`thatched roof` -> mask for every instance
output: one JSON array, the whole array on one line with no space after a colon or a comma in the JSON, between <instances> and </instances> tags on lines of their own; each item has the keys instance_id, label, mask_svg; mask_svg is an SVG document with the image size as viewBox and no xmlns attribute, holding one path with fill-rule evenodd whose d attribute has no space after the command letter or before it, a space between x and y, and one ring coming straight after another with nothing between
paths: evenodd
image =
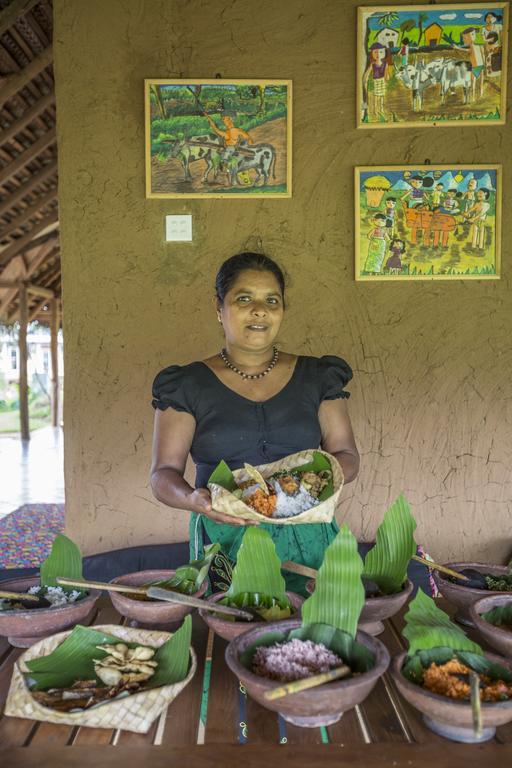
<instances>
[{"instance_id":1,"label":"thatched roof","mask_svg":"<svg viewBox=\"0 0 512 768\"><path fill-rule=\"evenodd\" d=\"M44 307L52 296L61 297L61 283L59 239L56 124L52 52L52 6L50 0L0 0L0 322L13 323L18 317L18 299L20 282L28 286L29 319L45 322L48 312Z\"/></svg>"}]
</instances>

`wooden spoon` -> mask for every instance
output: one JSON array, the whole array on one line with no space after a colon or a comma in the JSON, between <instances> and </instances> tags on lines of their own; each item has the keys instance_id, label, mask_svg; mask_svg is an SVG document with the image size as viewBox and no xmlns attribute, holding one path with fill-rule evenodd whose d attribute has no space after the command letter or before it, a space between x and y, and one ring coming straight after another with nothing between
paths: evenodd
<instances>
[{"instance_id":1,"label":"wooden spoon","mask_svg":"<svg viewBox=\"0 0 512 768\"><path fill-rule=\"evenodd\" d=\"M51 603L44 597L37 594L20 593L5 591L0 591L0 599L6 599L18 602L25 608L37 608L50 607Z\"/></svg>"},{"instance_id":2,"label":"wooden spoon","mask_svg":"<svg viewBox=\"0 0 512 768\"><path fill-rule=\"evenodd\" d=\"M312 688L329 682L338 679L346 677L351 673L351 669L347 665L343 665L327 672L299 680L290 682L268 691L264 692L264 697L268 700L274 700L285 696Z\"/></svg>"},{"instance_id":3,"label":"wooden spoon","mask_svg":"<svg viewBox=\"0 0 512 768\"><path fill-rule=\"evenodd\" d=\"M413 555L412 559L425 565L462 581L467 581L468 577L458 572L417 555ZM290 561L282 561L282 568L301 575L312 578L316 578L318 572L310 567Z\"/></svg>"},{"instance_id":4,"label":"wooden spoon","mask_svg":"<svg viewBox=\"0 0 512 768\"><path fill-rule=\"evenodd\" d=\"M144 587L137 587L119 584L106 583L91 581L72 580L62 577L57 577L56 581L59 585L66 586L72 586L84 589L94 589L132 594L136 594L157 600L183 604L204 610L216 613L229 615L249 621L253 620L254 616L247 611L222 605L180 593L154 586Z\"/></svg>"}]
</instances>

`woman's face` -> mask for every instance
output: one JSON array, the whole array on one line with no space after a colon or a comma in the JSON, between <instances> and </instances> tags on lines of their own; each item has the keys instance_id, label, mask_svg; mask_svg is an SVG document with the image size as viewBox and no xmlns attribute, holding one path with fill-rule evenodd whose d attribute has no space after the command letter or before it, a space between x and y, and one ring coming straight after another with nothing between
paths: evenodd
<instances>
[{"instance_id":1,"label":"woman's face","mask_svg":"<svg viewBox=\"0 0 512 768\"><path fill-rule=\"evenodd\" d=\"M228 344L249 351L256 351L268 348L274 341L278 333L284 314L283 299L278 281L272 272L247 269L239 274L225 297L222 305L218 302L218 310Z\"/></svg>"}]
</instances>

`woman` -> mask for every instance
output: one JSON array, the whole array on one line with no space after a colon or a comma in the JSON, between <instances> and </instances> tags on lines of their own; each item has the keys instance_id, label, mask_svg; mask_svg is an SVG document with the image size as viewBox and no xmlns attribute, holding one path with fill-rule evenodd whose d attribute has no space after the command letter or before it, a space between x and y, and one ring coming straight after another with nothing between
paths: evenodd
<instances>
[{"instance_id":1,"label":"woman","mask_svg":"<svg viewBox=\"0 0 512 768\"><path fill-rule=\"evenodd\" d=\"M225 349L203 361L183 366L171 366L158 373L153 386L153 405L155 409L154 447L151 480L153 492L157 499L170 506L192 512L190 523L191 557L201 557L205 542L220 542L223 554L234 562L248 519L235 520L213 510L207 484L209 476L219 461L223 458L233 470L246 462L257 465L274 461L301 450L322 447L339 461L347 483L352 481L358 473L359 458L345 402L349 394L342 389L352 376L351 368L340 358L329 356L318 358L280 352L274 346L285 312L285 283L282 271L272 260L261 254L241 253L225 261L216 276L216 312L225 336ZM339 530L334 522L330 524L262 525L271 534L281 560L289 559L318 568L322 561L324 551ZM197 466L195 490L185 481L183 476L189 452ZM304 593L305 578L287 573L287 588Z\"/></svg>"}]
</instances>

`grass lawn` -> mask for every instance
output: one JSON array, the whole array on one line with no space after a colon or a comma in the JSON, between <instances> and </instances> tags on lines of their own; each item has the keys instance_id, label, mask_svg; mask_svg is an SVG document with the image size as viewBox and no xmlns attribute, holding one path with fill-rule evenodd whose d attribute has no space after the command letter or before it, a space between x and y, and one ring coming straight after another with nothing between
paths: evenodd
<instances>
[{"instance_id":1,"label":"grass lawn","mask_svg":"<svg viewBox=\"0 0 512 768\"><path fill-rule=\"evenodd\" d=\"M0 413L0 434L11 433L19 433L20 429L20 415L19 411L8 411ZM45 416L33 416L29 415L29 422L30 430L32 431L48 425L51 423L50 412Z\"/></svg>"}]
</instances>

